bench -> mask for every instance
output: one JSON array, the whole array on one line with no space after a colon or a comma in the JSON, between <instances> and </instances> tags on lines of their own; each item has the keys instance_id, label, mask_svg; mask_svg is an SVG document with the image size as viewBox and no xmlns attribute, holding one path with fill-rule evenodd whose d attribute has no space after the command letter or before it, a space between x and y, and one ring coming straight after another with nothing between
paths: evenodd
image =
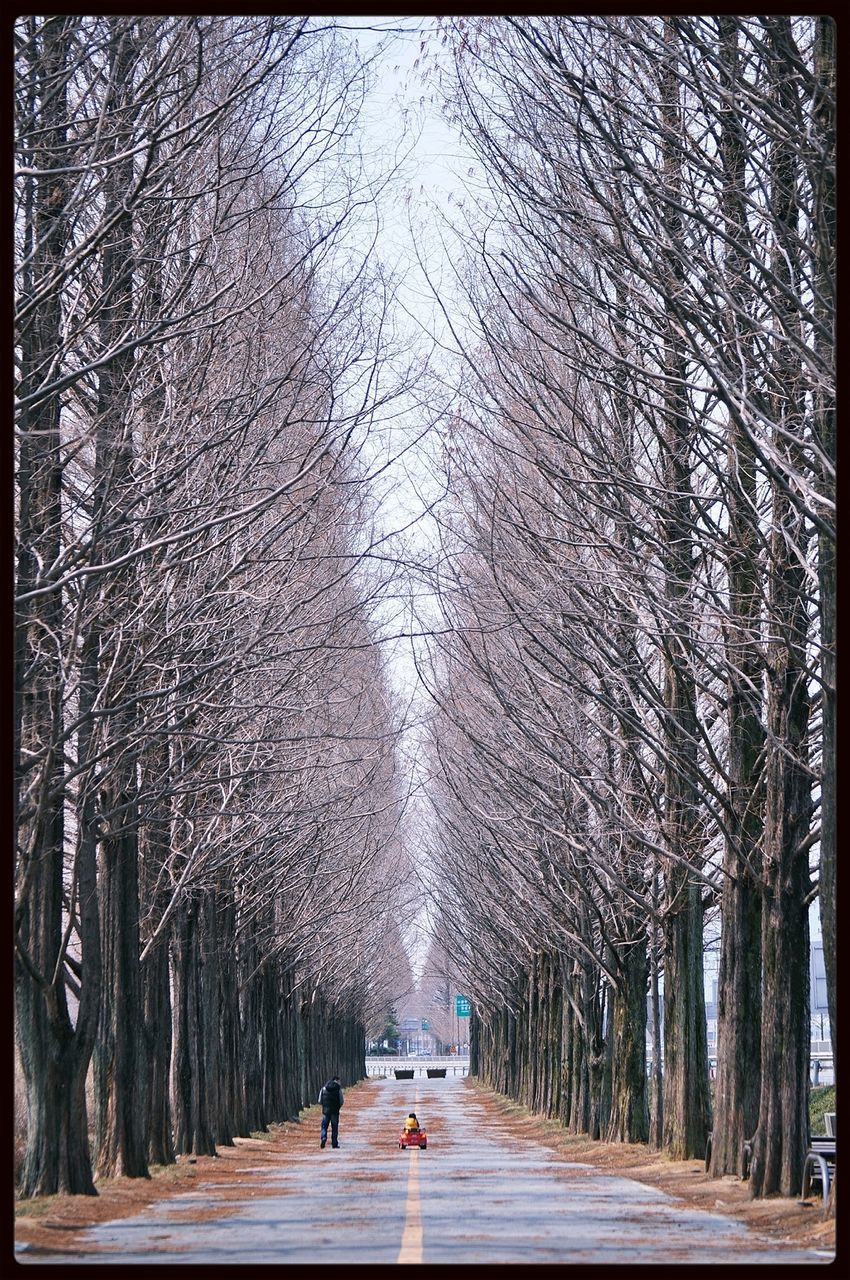
<instances>
[{"instance_id":1,"label":"bench","mask_svg":"<svg viewBox=\"0 0 850 1280\"><path fill-rule=\"evenodd\" d=\"M811 1137L806 1157L803 1174L801 1198L805 1200L809 1198L813 1185L819 1182L824 1203L828 1200L831 1179L834 1175L836 1160L836 1136L826 1137Z\"/></svg>"},{"instance_id":2,"label":"bench","mask_svg":"<svg viewBox=\"0 0 850 1280\"><path fill-rule=\"evenodd\" d=\"M810 1137L803 1173L801 1198L804 1200L808 1198L813 1182L821 1183L824 1202L828 1199L831 1178L834 1174L836 1158L836 1138L832 1135ZM752 1140L745 1140L743 1144L742 1181L749 1180L753 1144ZM713 1134L709 1134L706 1142L705 1173L709 1172Z\"/></svg>"}]
</instances>

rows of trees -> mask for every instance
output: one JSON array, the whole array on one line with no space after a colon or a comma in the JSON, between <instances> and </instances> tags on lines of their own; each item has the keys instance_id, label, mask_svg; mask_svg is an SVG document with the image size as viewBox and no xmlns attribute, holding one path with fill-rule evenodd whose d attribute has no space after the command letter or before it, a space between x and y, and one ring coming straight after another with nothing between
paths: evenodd
<instances>
[{"instance_id":1,"label":"rows of trees","mask_svg":"<svg viewBox=\"0 0 850 1280\"><path fill-rule=\"evenodd\" d=\"M444 444L447 483L441 570L434 581L448 625L427 674L437 706L431 741L435 827L431 866L440 907L439 940L474 1003L472 1071L576 1131L620 1141L650 1141L676 1157L702 1156L712 1130L712 1174L742 1173L743 1140L752 1140L752 1193L797 1195L809 1136L809 906L819 894L834 1042L835 1028L835 553L834 496L835 26L827 17L577 17L447 18L442 29L452 68L442 81L448 108L478 159L481 187L467 202L467 263L459 271L475 341L463 340L458 407ZM705 938L719 935L717 1074L712 1107L707 1056L703 964Z\"/></svg>"},{"instance_id":2,"label":"rows of trees","mask_svg":"<svg viewBox=\"0 0 850 1280\"><path fill-rule=\"evenodd\" d=\"M404 789L395 751L399 728L372 619L381 581L366 569L374 521L368 484L373 435L389 397L386 283L368 258L375 193L361 171L355 124L370 70L330 23L301 17L87 16L20 17L16 25L16 201L18 417L16 443L16 1031L28 1105L22 1194L93 1193L96 1176L139 1175L181 1153L209 1153L310 1103L331 1068L350 1081L362 1076L365 1026L383 1016L400 946L397 927Z\"/></svg>"}]
</instances>

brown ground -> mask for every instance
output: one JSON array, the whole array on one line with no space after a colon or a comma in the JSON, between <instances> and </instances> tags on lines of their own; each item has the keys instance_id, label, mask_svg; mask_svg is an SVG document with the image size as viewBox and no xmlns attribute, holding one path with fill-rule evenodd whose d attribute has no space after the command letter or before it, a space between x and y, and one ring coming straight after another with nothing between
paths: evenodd
<instances>
[{"instance_id":1,"label":"brown ground","mask_svg":"<svg viewBox=\"0 0 850 1280\"><path fill-rule=\"evenodd\" d=\"M98 1185L99 1196L55 1196L36 1201L18 1201L15 1211L15 1239L38 1248L76 1252L82 1249L81 1232L88 1226L137 1214L151 1203L192 1189L193 1184L232 1184L227 1195L233 1197L232 1182L239 1180L245 1198L264 1194L262 1171L286 1163L291 1153L312 1150L316 1144L319 1110L312 1106L297 1121L271 1127L266 1135L236 1140L232 1148L220 1147L217 1157L180 1158L175 1166L153 1167L151 1179L115 1178ZM734 1178L708 1180L700 1160L674 1162L644 1146L600 1143L567 1134L555 1123L529 1114L526 1110L475 1084L477 1097L517 1134L547 1145L568 1160L586 1163L613 1175L621 1175L656 1186L680 1200L684 1206L708 1210L742 1220L761 1234L802 1246L828 1250L835 1248L835 1219L825 1219L819 1198L803 1204L793 1199L750 1200L747 1185ZM347 1091L346 1116L369 1104L367 1089L357 1086ZM197 1218L216 1214L213 1204Z\"/></svg>"}]
</instances>

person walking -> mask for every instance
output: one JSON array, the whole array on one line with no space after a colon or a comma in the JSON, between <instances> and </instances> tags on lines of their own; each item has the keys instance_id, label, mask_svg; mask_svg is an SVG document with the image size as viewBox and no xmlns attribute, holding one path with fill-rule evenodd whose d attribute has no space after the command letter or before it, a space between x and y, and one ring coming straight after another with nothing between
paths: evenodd
<instances>
[{"instance_id":1,"label":"person walking","mask_svg":"<svg viewBox=\"0 0 850 1280\"><path fill-rule=\"evenodd\" d=\"M338 1149L339 1113L344 1103L344 1093L338 1076L335 1075L322 1086L319 1095L319 1102L322 1107L322 1116L320 1136L320 1145L323 1150L326 1145L329 1123L331 1131L332 1147Z\"/></svg>"}]
</instances>

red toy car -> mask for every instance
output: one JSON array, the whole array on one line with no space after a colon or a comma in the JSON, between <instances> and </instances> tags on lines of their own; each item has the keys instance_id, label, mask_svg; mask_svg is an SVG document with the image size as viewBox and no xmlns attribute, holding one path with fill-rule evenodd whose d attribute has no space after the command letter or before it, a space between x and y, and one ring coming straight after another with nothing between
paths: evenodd
<instances>
[{"instance_id":1,"label":"red toy car","mask_svg":"<svg viewBox=\"0 0 850 1280\"><path fill-rule=\"evenodd\" d=\"M398 1145L400 1149L407 1149L411 1147L417 1147L422 1150L427 1149L427 1135L424 1129L418 1127L416 1128L403 1128L399 1136Z\"/></svg>"}]
</instances>

